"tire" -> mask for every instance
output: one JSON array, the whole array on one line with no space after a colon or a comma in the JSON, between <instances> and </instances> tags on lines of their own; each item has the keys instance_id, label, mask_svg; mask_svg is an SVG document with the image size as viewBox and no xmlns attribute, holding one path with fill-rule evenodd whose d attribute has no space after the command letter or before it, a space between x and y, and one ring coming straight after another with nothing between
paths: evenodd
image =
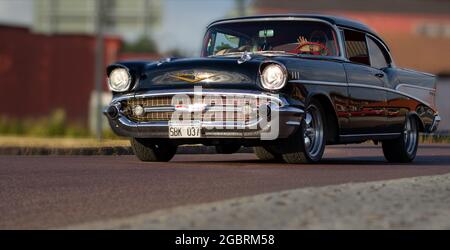
<instances>
[{"instance_id":1,"label":"tire","mask_svg":"<svg viewBox=\"0 0 450 250\"><path fill-rule=\"evenodd\" d=\"M171 160L175 154L178 146L168 143L164 143L152 144L150 140L146 139L136 138L131 138L131 146L135 155L136 155L139 160L147 162L167 162Z\"/></svg>"},{"instance_id":2,"label":"tire","mask_svg":"<svg viewBox=\"0 0 450 250\"><path fill-rule=\"evenodd\" d=\"M258 159L265 161L277 161L282 160L282 156L281 155L272 153L267 150L263 147L254 147L253 150Z\"/></svg>"},{"instance_id":3,"label":"tire","mask_svg":"<svg viewBox=\"0 0 450 250\"><path fill-rule=\"evenodd\" d=\"M291 164L308 163L316 163L321 160L325 149L326 140L325 129L326 124L325 123L324 110L319 101L313 99L306 108L305 116L302 120L300 128L296 134L296 145L297 151L283 154L284 161Z\"/></svg>"},{"instance_id":4,"label":"tire","mask_svg":"<svg viewBox=\"0 0 450 250\"><path fill-rule=\"evenodd\" d=\"M419 128L416 118L412 116L408 116L405 121L404 129L401 137L396 139L383 141L382 144L383 152L385 157L388 162L397 163L407 163L411 162L415 159L417 151L418 146Z\"/></svg>"},{"instance_id":5,"label":"tire","mask_svg":"<svg viewBox=\"0 0 450 250\"><path fill-rule=\"evenodd\" d=\"M237 144L224 144L222 145L216 145L215 148L217 153L220 154L232 154L238 152L238 151L241 147L241 145Z\"/></svg>"}]
</instances>

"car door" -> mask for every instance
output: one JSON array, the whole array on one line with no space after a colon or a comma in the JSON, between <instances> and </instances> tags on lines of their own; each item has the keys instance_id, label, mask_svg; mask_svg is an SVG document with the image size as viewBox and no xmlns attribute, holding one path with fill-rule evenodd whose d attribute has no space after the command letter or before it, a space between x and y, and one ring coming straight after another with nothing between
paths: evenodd
<instances>
[{"instance_id":1,"label":"car door","mask_svg":"<svg viewBox=\"0 0 450 250\"><path fill-rule=\"evenodd\" d=\"M346 53L348 61L344 65L346 71L349 90L349 95L348 110L350 118L350 127L343 136L368 135L384 133L386 124L386 112L387 94L385 89L387 78L385 72L378 68L372 67L367 38L365 33L351 30L344 30Z\"/></svg>"},{"instance_id":2,"label":"car door","mask_svg":"<svg viewBox=\"0 0 450 250\"><path fill-rule=\"evenodd\" d=\"M371 67L372 67L381 71L384 73L383 77L381 78L387 91L386 92L386 107L385 111L386 115L386 122L382 132L387 133L395 133L401 131L403 126L404 120L404 112L401 108L402 101L400 101L399 95L393 91L389 91L390 89L395 90L394 86L398 85L398 76L397 71L387 50L378 39L370 35L367 35L367 41L369 52Z\"/></svg>"}]
</instances>

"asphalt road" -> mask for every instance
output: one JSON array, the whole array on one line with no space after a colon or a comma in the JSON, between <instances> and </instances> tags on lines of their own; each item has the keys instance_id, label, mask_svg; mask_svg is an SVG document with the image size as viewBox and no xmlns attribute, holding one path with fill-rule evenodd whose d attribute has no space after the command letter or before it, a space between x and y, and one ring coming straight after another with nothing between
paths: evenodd
<instances>
[{"instance_id":1,"label":"asphalt road","mask_svg":"<svg viewBox=\"0 0 450 250\"><path fill-rule=\"evenodd\" d=\"M392 165L385 162L380 147L362 145L348 147L338 146L327 149L323 163L316 165L291 165L258 161L253 154L215 155L177 155L170 163L143 163L130 156L0 156L0 229L25 229L62 227L75 224L129 216L177 206L215 201L244 196L304 187L322 186L355 182L361 182L450 173L450 145L438 145L420 146L416 161L412 164L402 164Z\"/></svg>"}]
</instances>

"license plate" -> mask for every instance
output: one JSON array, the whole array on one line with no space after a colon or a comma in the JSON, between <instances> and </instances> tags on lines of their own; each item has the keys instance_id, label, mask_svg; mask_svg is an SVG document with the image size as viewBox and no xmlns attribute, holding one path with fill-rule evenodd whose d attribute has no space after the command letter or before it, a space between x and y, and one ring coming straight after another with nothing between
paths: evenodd
<instances>
[{"instance_id":1,"label":"license plate","mask_svg":"<svg viewBox=\"0 0 450 250\"><path fill-rule=\"evenodd\" d=\"M200 138L201 136L201 127L200 122L191 122L189 123L169 123L169 138Z\"/></svg>"}]
</instances>

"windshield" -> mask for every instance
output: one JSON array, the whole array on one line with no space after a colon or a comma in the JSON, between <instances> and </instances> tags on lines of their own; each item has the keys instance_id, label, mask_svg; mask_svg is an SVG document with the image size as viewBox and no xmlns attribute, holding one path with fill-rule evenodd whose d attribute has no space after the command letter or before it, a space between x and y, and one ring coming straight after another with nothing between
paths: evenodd
<instances>
[{"instance_id":1,"label":"windshield","mask_svg":"<svg viewBox=\"0 0 450 250\"><path fill-rule=\"evenodd\" d=\"M232 55L245 52L258 52L271 51L279 53L298 54L303 54L317 56L339 56L338 46L334 30L328 24L316 21L250 21L248 22L239 22L219 24L209 29L205 37L205 44L202 52L203 56L220 56Z\"/></svg>"}]
</instances>

